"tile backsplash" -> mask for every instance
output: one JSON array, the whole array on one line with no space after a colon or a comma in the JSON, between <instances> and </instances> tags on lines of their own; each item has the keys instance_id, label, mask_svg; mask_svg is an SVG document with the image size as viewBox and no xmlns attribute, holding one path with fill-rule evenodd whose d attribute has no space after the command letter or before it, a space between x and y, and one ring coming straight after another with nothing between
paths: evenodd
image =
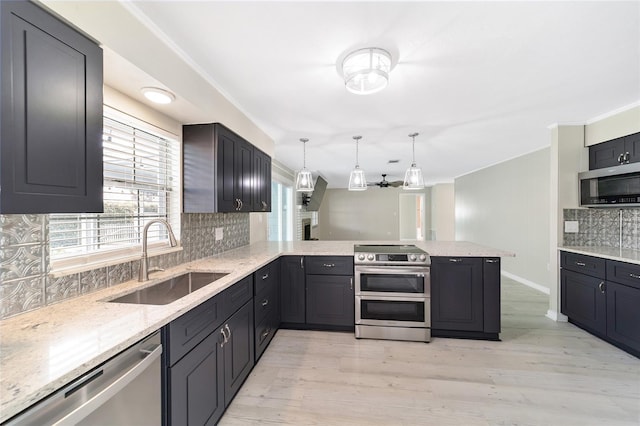
<instances>
[{"instance_id":1,"label":"tile backsplash","mask_svg":"<svg viewBox=\"0 0 640 426\"><path fill-rule=\"evenodd\" d=\"M578 233L563 233L563 246L594 246L617 247L629 249L640 250L640 208L627 208L623 209L607 208L598 209L593 208L589 209L563 209L564 221L578 221Z\"/></svg>"},{"instance_id":2,"label":"tile backsplash","mask_svg":"<svg viewBox=\"0 0 640 426\"><path fill-rule=\"evenodd\" d=\"M48 215L0 215L0 319L5 318L117 284L136 278L140 264L138 260L98 268L88 271L55 278L50 275L48 232ZM161 255L149 257L149 267L169 268L249 244L250 233L248 213L214 213L210 214L181 214L181 245L183 250ZM215 230L218 226L224 228L224 239L215 241Z\"/></svg>"}]
</instances>

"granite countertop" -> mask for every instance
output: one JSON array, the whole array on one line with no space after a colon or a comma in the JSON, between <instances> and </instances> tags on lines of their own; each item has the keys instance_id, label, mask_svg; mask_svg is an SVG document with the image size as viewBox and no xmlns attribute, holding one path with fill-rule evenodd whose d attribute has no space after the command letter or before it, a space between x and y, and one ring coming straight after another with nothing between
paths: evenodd
<instances>
[{"instance_id":1,"label":"granite countertop","mask_svg":"<svg viewBox=\"0 0 640 426\"><path fill-rule=\"evenodd\" d=\"M302 241L298 242L261 242L231 250L215 256L184 264L163 272L153 273L150 281L142 283L133 280L102 290L0 321L0 423L6 420L150 334L282 255L353 255L353 247L356 241ZM105 301L192 270L198 271L229 272L225 277L170 304L161 306L109 303ZM443 242L430 241L415 244L434 256L512 257L513 253L465 242ZM403 244L397 241L363 242L365 244L386 243Z\"/></svg>"},{"instance_id":2,"label":"granite countertop","mask_svg":"<svg viewBox=\"0 0 640 426\"><path fill-rule=\"evenodd\" d=\"M631 249L627 249L616 247L594 246L559 246L559 250L571 252L613 260L637 264L640 264L640 251Z\"/></svg>"}]
</instances>

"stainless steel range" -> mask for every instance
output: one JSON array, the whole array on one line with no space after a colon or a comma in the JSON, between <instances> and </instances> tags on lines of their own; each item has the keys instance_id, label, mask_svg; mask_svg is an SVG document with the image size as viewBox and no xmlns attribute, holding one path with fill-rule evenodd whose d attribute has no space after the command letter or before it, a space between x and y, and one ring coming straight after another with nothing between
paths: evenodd
<instances>
[{"instance_id":1,"label":"stainless steel range","mask_svg":"<svg viewBox=\"0 0 640 426\"><path fill-rule=\"evenodd\" d=\"M413 245L354 245L355 283L355 328L356 338L367 338L429 342L431 337L430 328L430 257L426 252Z\"/></svg>"}]
</instances>

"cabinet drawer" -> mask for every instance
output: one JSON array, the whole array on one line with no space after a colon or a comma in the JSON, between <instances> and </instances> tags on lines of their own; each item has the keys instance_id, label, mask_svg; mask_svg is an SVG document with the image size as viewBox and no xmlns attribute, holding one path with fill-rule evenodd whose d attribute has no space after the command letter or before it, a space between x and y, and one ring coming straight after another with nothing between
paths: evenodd
<instances>
[{"instance_id":1,"label":"cabinet drawer","mask_svg":"<svg viewBox=\"0 0 640 426\"><path fill-rule=\"evenodd\" d=\"M561 267L565 269L589 275L600 278L605 278L605 259L569 252L561 251Z\"/></svg>"},{"instance_id":2,"label":"cabinet drawer","mask_svg":"<svg viewBox=\"0 0 640 426\"><path fill-rule=\"evenodd\" d=\"M267 292L271 292L276 287L279 280L279 270L280 266L279 261L274 261L260 269L254 273L254 294L258 297Z\"/></svg>"},{"instance_id":3,"label":"cabinet drawer","mask_svg":"<svg viewBox=\"0 0 640 426\"><path fill-rule=\"evenodd\" d=\"M354 272L353 258L349 256L309 256L305 258L306 264L306 274L321 275L345 275L352 276Z\"/></svg>"},{"instance_id":4,"label":"cabinet drawer","mask_svg":"<svg viewBox=\"0 0 640 426\"><path fill-rule=\"evenodd\" d=\"M168 350L168 357L169 365L173 365L198 344L213 331L223 323L227 316L223 301L222 294L219 294L210 299L173 321L167 326Z\"/></svg>"},{"instance_id":5,"label":"cabinet drawer","mask_svg":"<svg viewBox=\"0 0 640 426\"><path fill-rule=\"evenodd\" d=\"M223 298L225 318L226 318L233 314L248 301L253 297L253 276L250 275L227 289L222 294Z\"/></svg>"},{"instance_id":6,"label":"cabinet drawer","mask_svg":"<svg viewBox=\"0 0 640 426\"><path fill-rule=\"evenodd\" d=\"M640 265L632 264L623 262L607 260L606 263L606 274L607 280L631 286L640 290Z\"/></svg>"},{"instance_id":7,"label":"cabinet drawer","mask_svg":"<svg viewBox=\"0 0 640 426\"><path fill-rule=\"evenodd\" d=\"M272 312L271 314L266 317L256 326L255 331L255 356L256 360L260 357L272 339L276 332L278 327L276 312Z\"/></svg>"},{"instance_id":8,"label":"cabinet drawer","mask_svg":"<svg viewBox=\"0 0 640 426\"><path fill-rule=\"evenodd\" d=\"M268 287L268 291L263 291L258 295L254 299L254 310L255 320L256 324L260 322L264 318L272 312L277 311L277 305L279 297L276 286L272 285L273 286Z\"/></svg>"}]
</instances>

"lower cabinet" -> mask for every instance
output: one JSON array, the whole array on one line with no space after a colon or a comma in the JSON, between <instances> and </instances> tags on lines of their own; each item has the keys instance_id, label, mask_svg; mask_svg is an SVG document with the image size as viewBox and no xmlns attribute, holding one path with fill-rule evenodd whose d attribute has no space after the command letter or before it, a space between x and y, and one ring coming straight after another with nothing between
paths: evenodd
<instances>
[{"instance_id":1,"label":"lower cabinet","mask_svg":"<svg viewBox=\"0 0 640 426\"><path fill-rule=\"evenodd\" d=\"M280 296L279 292L280 286L280 260L275 260L254 273L254 317L255 331L254 335L255 345L255 357L256 363L272 339L280 325Z\"/></svg>"},{"instance_id":2,"label":"lower cabinet","mask_svg":"<svg viewBox=\"0 0 640 426\"><path fill-rule=\"evenodd\" d=\"M163 328L164 363L165 403L165 417L167 425L213 425L218 421L254 366L254 322L253 277L251 276L240 281L219 294L178 318Z\"/></svg>"},{"instance_id":3,"label":"lower cabinet","mask_svg":"<svg viewBox=\"0 0 640 426\"><path fill-rule=\"evenodd\" d=\"M354 327L355 301L353 282L353 277L338 275L307 275L306 280L307 291L306 292L306 324L342 326L347 327Z\"/></svg>"},{"instance_id":4,"label":"lower cabinet","mask_svg":"<svg viewBox=\"0 0 640 426\"><path fill-rule=\"evenodd\" d=\"M640 265L562 251L560 256L561 260L561 312L568 317L570 322L586 330L636 356L640 357ZM591 264L597 264L598 268L585 268Z\"/></svg>"},{"instance_id":5,"label":"lower cabinet","mask_svg":"<svg viewBox=\"0 0 640 426\"><path fill-rule=\"evenodd\" d=\"M285 256L280 259L281 264L280 273L280 300L281 322L287 324L305 324L305 281L304 256Z\"/></svg>"},{"instance_id":6,"label":"lower cabinet","mask_svg":"<svg viewBox=\"0 0 640 426\"><path fill-rule=\"evenodd\" d=\"M500 321L500 258L452 257L431 257L431 327L433 336L446 337L466 337L492 339L498 339L501 328Z\"/></svg>"}]
</instances>

